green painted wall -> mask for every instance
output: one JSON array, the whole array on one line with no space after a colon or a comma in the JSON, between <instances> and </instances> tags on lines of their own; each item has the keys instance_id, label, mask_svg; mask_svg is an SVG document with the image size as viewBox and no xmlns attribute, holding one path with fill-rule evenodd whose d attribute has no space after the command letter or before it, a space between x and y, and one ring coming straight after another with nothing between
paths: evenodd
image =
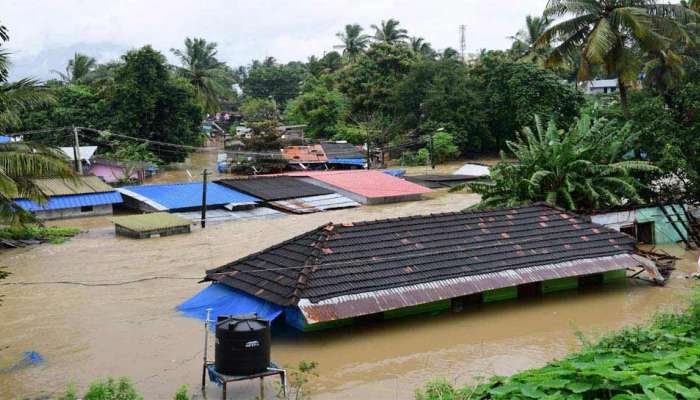
<instances>
[{"instance_id":1,"label":"green painted wall","mask_svg":"<svg viewBox=\"0 0 700 400\"><path fill-rule=\"evenodd\" d=\"M514 299L518 297L518 292L517 287L507 287L505 288L490 290L483 292L482 297L484 303Z\"/></svg>"},{"instance_id":2,"label":"green painted wall","mask_svg":"<svg viewBox=\"0 0 700 400\"><path fill-rule=\"evenodd\" d=\"M408 307L383 312L384 319L393 319L412 315L428 313L435 315L444 311L450 309L451 303L450 299L449 299Z\"/></svg>"},{"instance_id":3,"label":"green painted wall","mask_svg":"<svg viewBox=\"0 0 700 400\"><path fill-rule=\"evenodd\" d=\"M565 277L567 278L562 278L544 281L542 282L541 287L541 291L543 294L561 291L568 290L576 289L578 286L578 277Z\"/></svg>"},{"instance_id":4,"label":"green painted wall","mask_svg":"<svg viewBox=\"0 0 700 400\"><path fill-rule=\"evenodd\" d=\"M663 213L660 207L652 207L648 208L642 208L637 210L637 223L654 222L654 236L655 244L671 244L681 241L687 237L687 233L680 222L675 222L683 236L683 238L679 235ZM675 209L680 216L682 221L687 224L687 220L680 205L676 205ZM672 206L665 206L666 210L674 221L679 221L673 211Z\"/></svg>"}]
</instances>

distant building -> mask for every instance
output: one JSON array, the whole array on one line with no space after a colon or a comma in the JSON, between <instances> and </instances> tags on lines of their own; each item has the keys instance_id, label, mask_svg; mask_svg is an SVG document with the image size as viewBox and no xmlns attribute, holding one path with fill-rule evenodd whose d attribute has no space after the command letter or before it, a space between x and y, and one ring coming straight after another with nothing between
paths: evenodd
<instances>
[{"instance_id":1,"label":"distant building","mask_svg":"<svg viewBox=\"0 0 700 400\"><path fill-rule=\"evenodd\" d=\"M95 176L84 176L73 179L42 179L33 181L48 197L47 203L39 204L31 200L20 198L13 199L15 204L25 210L33 213L38 219L43 220L106 215L111 215L113 211L113 205L122 202L122 196L111 187Z\"/></svg>"},{"instance_id":2,"label":"distant building","mask_svg":"<svg viewBox=\"0 0 700 400\"><path fill-rule=\"evenodd\" d=\"M89 167L89 173L100 178L107 183L116 183L128 181L143 181L147 174L146 170L147 166L145 163L134 163L134 165L128 165L124 162L99 158L94 158Z\"/></svg>"},{"instance_id":3,"label":"distant building","mask_svg":"<svg viewBox=\"0 0 700 400\"><path fill-rule=\"evenodd\" d=\"M599 79L601 80L596 80L584 82L581 82L581 86L587 94L604 94L616 92L618 89L618 79Z\"/></svg>"}]
</instances>

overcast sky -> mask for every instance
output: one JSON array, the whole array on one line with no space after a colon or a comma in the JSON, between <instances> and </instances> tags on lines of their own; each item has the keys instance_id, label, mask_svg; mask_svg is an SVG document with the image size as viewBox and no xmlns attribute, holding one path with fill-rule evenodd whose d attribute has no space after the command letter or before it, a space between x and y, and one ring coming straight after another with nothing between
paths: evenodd
<instances>
[{"instance_id":1,"label":"overcast sky","mask_svg":"<svg viewBox=\"0 0 700 400\"><path fill-rule=\"evenodd\" d=\"M397 18L410 35L423 37L436 48L459 47L459 25L466 25L466 52L475 52L482 48L501 49L509 46L508 37L520 29L527 14L540 14L547 0L456 0L452 1L430 0L299 0L281 1L259 0L201 0L197 1L173 0L1 0L0 20L9 30L11 38L8 46L12 54L14 79L30 75L44 79L51 78L50 69L64 69L66 61L76 50L91 55L101 62L117 58L126 50L150 44L173 60L168 49L181 46L185 37L200 37L219 43L219 58L232 66L247 64L252 60L272 56L280 61L305 60L311 55L320 56L337 44L336 33L349 23L359 23L368 30L370 25L384 19Z\"/></svg>"}]
</instances>

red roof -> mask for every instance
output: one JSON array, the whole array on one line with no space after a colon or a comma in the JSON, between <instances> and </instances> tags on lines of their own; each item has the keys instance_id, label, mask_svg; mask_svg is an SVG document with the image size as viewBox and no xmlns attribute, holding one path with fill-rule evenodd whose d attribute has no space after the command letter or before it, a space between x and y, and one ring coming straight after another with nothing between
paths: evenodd
<instances>
[{"instance_id":1,"label":"red roof","mask_svg":"<svg viewBox=\"0 0 700 400\"><path fill-rule=\"evenodd\" d=\"M402 179L394 177L379 171L371 170L346 170L344 171L309 171L289 173L288 175L301 176L307 176L336 187L368 198L373 198L390 197L412 195L428 193L433 192L429 189L424 187Z\"/></svg>"},{"instance_id":2,"label":"red roof","mask_svg":"<svg viewBox=\"0 0 700 400\"><path fill-rule=\"evenodd\" d=\"M287 146L281 151L284 158L290 161L305 162L327 162L328 160L321 146L319 145L313 145L309 146Z\"/></svg>"}]
</instances>

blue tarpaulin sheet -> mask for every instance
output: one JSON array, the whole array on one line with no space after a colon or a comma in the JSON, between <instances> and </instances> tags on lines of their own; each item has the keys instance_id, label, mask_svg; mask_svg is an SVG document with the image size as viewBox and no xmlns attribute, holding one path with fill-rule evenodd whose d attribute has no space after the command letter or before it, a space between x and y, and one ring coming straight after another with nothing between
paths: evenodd
<instances>
[{"instance_id":1,"label":"blue tarpaulin sheet","mask_svg":"<svg viewBox=\"0 0 700 400\"><path fill-rule=\"evenodd\" d=\"M338 158L334 159L329 159L328 163L331 164L339 164L350 165L363 166L365 162L365 159L357 159Z\"/></svg>"},{"instance_id":2,"label":"blue tarpaulin sheet","mask_svg":"<svg viewBox=\"0 0 700 400\"><path fill-rule=\"evenodd\" d=\"M215 320L218 315L236 315L256 313L260 318L271 321L282 313L283 307L221 284L214 283L207 287L191 298L177 306L176 309L187 316L203 320L206 318L206 308L212 308L210 319Z\"/></svg>"},{"instance_id":3,"label":"blue tarpaulin sheet","mask_svg":"<svg viewBox=\"0 0 700 400\"><path fill-rule=\"evenodd\" d=\"M121 203L123 200L120 193L116 192L106 192L104 193L96 193L56 196L51 196L45 204L38 204L32 201L24 199L19 199L13 200L17 205L27 211L31 211L52 210L110 204Z\"/></svg>"},{"instance_id":4,"label":"blue tarpaulin sheet","mask_svg":"<svg viewBox=\"0 0 700 400\"><path fill-rule=\"evenodd\" d=\"M10 136L0 135L0 143L10 143L12 141Z\"/></svg>"},{"instance_id":5,"label":"blue tarpaulin sheet","mask_svg":"<svg viewBox=\"0 0 700 400\"><path fill-rule=\"evenodd\" d=\"M9 373L14 372L21 369L36 365L40 365L44 362L44 358L38 352L32 351L27 351L23 353L22 358L10 367L6 368L0 368L0 373Z\"/></svg>"},{"instance_id":6,"label":"blue tarpaulin sheet","mask_svg":"<svg viewBox=\"0 0 700 400\"><path fill-rule=\"evenodd\" d=\"M402 169L388 169L382 171L383 173L396 177L402 177L406 174L406 170Z\"/></svg>"}]
</instances>

